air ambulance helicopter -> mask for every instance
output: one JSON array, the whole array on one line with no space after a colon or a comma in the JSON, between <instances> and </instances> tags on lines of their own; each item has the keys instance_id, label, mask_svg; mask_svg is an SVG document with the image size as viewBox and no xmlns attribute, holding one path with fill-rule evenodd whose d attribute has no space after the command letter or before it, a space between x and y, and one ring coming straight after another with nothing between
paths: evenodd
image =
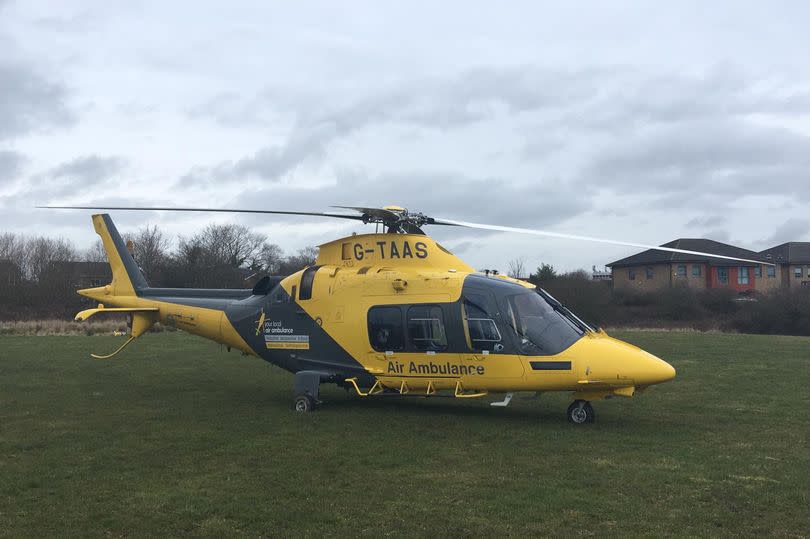
<instances>
[{"instance_id":1,"label":"air ambulance helicopter","mask_svg":"<svg viewBox=\"0 0 810 539\"><path fill-rule=\"evenodd\" d=\"M508 406L515 392L572 391L572 402L567 411L568 421L579 425L596 419L591 402L612 396L631 397L650 386L671 380L677 374L671 365L648 352L614 338L584 322L547 292L529 283L503 276L481 274L422 232L425 225L441 225L592 241L747 262L763 262L699 252L541 231L435 218L392 205L384 208L335 207L352 213L154 207L150 208L72 206L76 209L124 211L180 211L299 215L356 220L382 227L383 232L345 237L321 245L315 264L288 276L265 276L251 289L174 289L150 287L107 213L92 215L93 224L103 243L112 271L112 283L77 292L98 302L98 306L76 314L76 321L105 313L127 313L130 318L130 334L120 348L107 355L92 355L98 359L110 359L158 322L198 335L274 364L294 374L293 409L310 413L319 403L319 387L326 382L338 385L364 398L431 397L481 398L491 393L506 393L505 398L492 406Z\"/></svg>"}]
</instances>

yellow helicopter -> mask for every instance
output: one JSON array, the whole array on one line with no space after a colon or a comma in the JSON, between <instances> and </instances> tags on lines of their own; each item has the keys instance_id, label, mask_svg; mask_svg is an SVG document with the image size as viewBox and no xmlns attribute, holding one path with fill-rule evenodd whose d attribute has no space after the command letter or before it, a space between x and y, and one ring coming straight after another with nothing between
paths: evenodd
<instances>
[{"instance_id":1,"label":"yellow helicopter","mask_svg":"<svg viewBox=\"0 0 810 539\"><path fill-rule=\"evenodd\" d=\"M79 321L100 313L123 312L130 316L130 336L118 350L97 359L113 357L158 322L216 341L245 354L259 357L294 373L293 409L306 413L318 406L320 384L333 383L366 398L452 396L458 398L479 398L495 392L507 394L492 406L508 406L515 392L572 391L573 399L566 416L574 424L593 423L595 416L591 402L613 396L630 397L649 386L673 379L676 373L671 365L642 349L608 336L603 330L591 327L549 294L531 284L504 276L481 274L425 234L424 225L443 225L594 241L696 255L705 253L534 230L435 218L394 206L382 208L335 207L351 213L195 208L136 208L132 207L50 206L54 208L129 211L190 211L300 215L351 219L381 226L385 232L350 236L321 245L316 264L286 277L263 277L253 289L171 289L150 287L107 213L92 215L93 224L103 243L112 271L111 284L77 291L100 304L75 315ZM715 258L762 263L709 253Z\"/></svg>"}]
</instances>

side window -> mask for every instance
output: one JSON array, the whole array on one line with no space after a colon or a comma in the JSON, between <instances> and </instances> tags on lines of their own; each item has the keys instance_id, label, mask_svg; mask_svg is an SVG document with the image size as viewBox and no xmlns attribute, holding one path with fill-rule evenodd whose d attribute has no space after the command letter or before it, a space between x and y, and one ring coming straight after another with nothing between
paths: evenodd
<instances>
[{"instance_id":1,"label":"side window","mask_svg":"<svg viewBox=\"0 0 810 539\"><path fill-rule=\"evenodd\" d=\"M418 350L435 351L441 351L447 349L447 339L444 326L442 309L438 306L434 305L414 305L408 309L407 318L408 338L412 346Z\"/></svg>"},{"instance_id":2,"label":"side window","mask_svg":"<svg viewBox=\"0 0 810 539\"><path fill-rule=\"evenodd\" d=\"M502 339L500 333L492 315L487 312L485 297L478 295L470 295L464 298L463 305L463 312L464 324L473 350L501 351L504 346L500 344Z\"/></svg>"},{"instance_id":3,"label":"side window","mask_svg":"<svg viewBox=\"0 0 810 539\"><path fill-rule=\"evenodd\" d=\"M299 300L307 300L311 299L315 276L320 266L311 266L304 271L301 280Z\"/></svg>"},{"instance_id":4,"label":"side window","mask_svg":"<svg viewBox=\"0 0 810 539\"><path fill-rule=\"evenodd\" d=\"M402 350L404 347L402 311L399 307L372 307L368 313L368 323L369 339L373 349L380 352Z\"/></svg>"},{"instance_id":5,"label":"side window","mask_svg":"<svg viewBox=\"0 0 810 539\"><path fill-rule=\"evenodd\" d=\"M636 276L635 271L634 269L630 269L628 273L629 280L635 280Z\"/></svg>"}]
</instances>

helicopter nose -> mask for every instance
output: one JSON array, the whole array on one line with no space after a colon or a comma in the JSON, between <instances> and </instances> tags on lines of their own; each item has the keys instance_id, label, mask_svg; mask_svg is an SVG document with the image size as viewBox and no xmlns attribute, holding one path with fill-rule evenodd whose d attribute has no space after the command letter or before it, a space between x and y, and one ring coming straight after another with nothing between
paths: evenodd
<instances>
[{"instance_id":1,"label":"helicopter nose","mask_svg":"<svg viewBox=\"0 0 810 539\"><path fill-rule=\"evenodd\" d=\"M675 369L667 362L653 355L646 352L642 352L640 357L635 360L635 371L632 376L637 386L644 386L662 383L673 379L676 375Z\"/></svg>"}]
</instances>

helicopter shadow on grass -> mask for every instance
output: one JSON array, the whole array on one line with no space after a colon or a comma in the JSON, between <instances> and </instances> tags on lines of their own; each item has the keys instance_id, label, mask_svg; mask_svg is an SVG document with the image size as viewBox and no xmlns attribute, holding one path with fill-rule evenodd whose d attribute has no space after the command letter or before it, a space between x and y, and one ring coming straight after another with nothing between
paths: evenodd
<instances>
[{"instance_id":1,"label":"helicopter shadow on grass","mask_svg":"<svg viewBox=\"0 0 810 539\"><path fill-rule=\"evenodd\" d=\"M209 393L205 398L211 405L211 420L221 417L247 416L259 418L269 414L278 419L284 418L284 424L307 426L329 423L343 423L347 428L371 422L393 422L411 426L423 422L436 427L469 424L469 428L534 430L541 429L547 432L593 433L598 435L617 434L624 436L654 436L663 430L672 440L685 439L694 435L694 425L667 410L651 414L643 413L640 400L636 409L611 402L598 403L596 424L590 425L573 425L567 422L565 415L568 400L555 395L544 396L538 399L524 395L516 395L510 406L503 408L490 407L489 403L502 398L501 394L494 394L484 399L467 400L448 397L359 397L332 387L325 387L321 393L322 405L309 414L299 414L292 409L292 391L287 388L244 383L240 381L223 388L215 394Z\"/></svg>"},{"instance_id":2,"label":"helicopter shadow on grass","mask_svg":"<svg viewBox=\"0 0 810 539\"><path fill-rule=\"evenodd\" d=\"M486 422L507 422L523 425L558 425L569 426L565 416L566 403L562 404L556 400L529 397L518 395L510 406L503 408L489 407L489 402L500 399L500 395L491 395L485 404L478 402L461 402L451 397L361 397L328 390L321 394L322 404L312 414L328 416L381 413L411 417L421 416L433 418L443 417L476 419ZM619 410L609 410L610 403L606 403L603 410L597 410L597 420L595 426L609 426L613 428L640 430L654 430L663 427L676 430L685 426L667 421L662 426L661 417L634 413L628 415ZM273 392L271 396L266 393L261 396L266 404L292 412L290 395L286 392Z\"/></svg>"}]
</instances>

